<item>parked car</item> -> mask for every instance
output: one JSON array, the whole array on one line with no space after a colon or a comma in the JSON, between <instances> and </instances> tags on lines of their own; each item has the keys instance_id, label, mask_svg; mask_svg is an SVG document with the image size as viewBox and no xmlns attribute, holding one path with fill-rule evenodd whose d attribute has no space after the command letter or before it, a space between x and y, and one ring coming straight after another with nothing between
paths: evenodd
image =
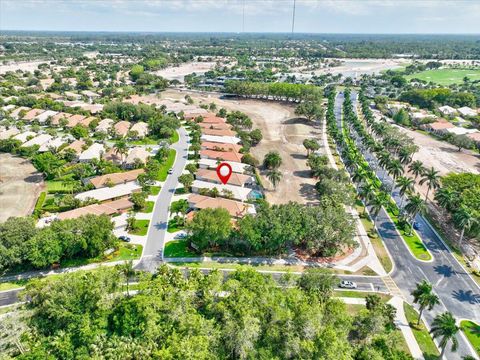
<instances>
[{"instance_id":1,"label":"parked car","mask_svg":"<svg viewBox=\"0 0 480 360\"><path fill-rule=\"evenodd\" d=\"M421 229L421 225L417 222L415 222L413 223L413 227L416 231L417 230Z\"/></svg>"},{"instance_id":2,"label":"parked car","mask_svg":"<svg viewBox=\"0 0 480 360\"><path fill-rule=\"evenodd\" d=\"M168 170L168 174L172 174L173 172L173 168L171 168Z\"/></svg>"},{"instance_id":3,"label":"parked car","mask_svg":"<svg viewBox=\"0 0 480 360\"><path fill-rule=\"evenodd\" d=\"M126 242L130 242L131 240L131 238L127 236L121 236L120 235L119 240Z\"/></svg>"},{"instance_id":4,"label":"parked car","mask_svg":"<svg viewBox=\"0 0 480 360\"><path fill-rule=\"evenodd\" d=\"M340 285L338 286L341 288L351 289L355 289L357 288L357 284L355 282L349 281L341 281Z\"/></svg>"}]
</instances>

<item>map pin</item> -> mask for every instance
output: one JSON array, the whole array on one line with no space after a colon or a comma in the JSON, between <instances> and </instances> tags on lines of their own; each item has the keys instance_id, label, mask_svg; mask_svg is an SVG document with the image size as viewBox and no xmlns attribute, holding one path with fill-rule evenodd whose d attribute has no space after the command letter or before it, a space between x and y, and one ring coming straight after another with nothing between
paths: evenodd
<instances>
[{"instance_id":1,"label":"map pin","mask_svg":"<svg viewBox=\"0 0 480 360\"><path fill-rule=\"evenodd\" d=\"M232 168L229 164L224 162L225 163L220 163L217 167L216 171L219 178L221 182L225 185L228 181L232 173Z\"/></svg>"}]
</instances>

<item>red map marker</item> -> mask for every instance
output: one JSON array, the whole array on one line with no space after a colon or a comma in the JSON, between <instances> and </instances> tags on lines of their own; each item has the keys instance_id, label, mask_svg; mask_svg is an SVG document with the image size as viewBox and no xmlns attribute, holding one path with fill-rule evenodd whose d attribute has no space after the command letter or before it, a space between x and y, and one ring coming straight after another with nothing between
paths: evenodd
<instances>
[{"instance_id":1,"label":"red map marker","mask_svg":"<svg viewBox=\"0 0 480 360\"><path fill-rule=\"evenodd\" d=\"M232 173L232 168L229 164L224 162L225 163L220 163L217 167L216 171L219 178L221 182L225 185L228 181Z\"/></svg>"}]
</instances>

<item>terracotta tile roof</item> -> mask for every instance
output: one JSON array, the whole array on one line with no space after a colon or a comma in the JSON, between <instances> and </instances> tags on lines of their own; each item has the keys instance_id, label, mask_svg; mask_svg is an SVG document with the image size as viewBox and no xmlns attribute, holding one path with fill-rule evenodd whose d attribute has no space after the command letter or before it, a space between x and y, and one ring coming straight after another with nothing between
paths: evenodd
<instances>
[{"instance_id":1,"label":"terracotta tile roof","mask_svg":"<svg viewBox=\"0 0 480 360\"><path fill-rule=\"evenodd\" d=\"M52 125L59 125L61 119L67 119L71 117L73 115L68 113L62 112L60 112L58 113L52 117L52 121L51 122Z\"/></svg>"},{"instance_id":2,"label":"terracotta tile roof","mask_svg":"<svg viewBox=\"0 0 480 360\"><path fill-rule=\"evenodd\" d=\"M86 118L86 117L82 115L76 114L77 115L72 115L72 116L68 118L68 122L67 127L73 127L77 125L79 123Z\"/></svg>"},{"instance_id":3,"label":"terracotta tile roof","mask_svg":"<svg viewBox=\"0 0 480 360\"><path fill-rule=\"evenodd\" d=\"M115 185L135 180L137 179L138 175L144 173L144 169L137 169L135 170L119 173L107 174L95 177L90 179L90 183L92 183L95 188L99 188L106 187L109 182Z\"/></svg>"},{"instance_id":4,"label":"terracotta tile roof","mask_svg":"<svg viewBox=\"0 0 480 360\"><path fill-rule=\"evenodd\" d=\"M234 152L225 152L209 150L202 150L201 149L200 154L202 158L208 158L216 160L220 160L237 162L241 162L242 154Z\"/></svg>"},{"instance_id":5,"label":"terracotta tile roof","mask_svg":"<svg viewBox=\"0 0 480 360\"><path fill-rule=\"evenodd\" d=\"M237 144L223 143L205 141L201 143L201 147L209 150L220 151L236 152L240 152L240 149L242 149L242 146Z\"/></svg>"},{"instance_id":6,"label":"terracotta tile roof","mask_svg":"<svg viewBox=\"0 0 480 360\"><path fill-rule=\"evenodd\" d=\"M203 129L208 129L225 130L229 130L233 127L229 124L225 123L207 123L201 122L197 124Z\"/></svg>"},{"instance_id":7,"label":"terracotta tile roof","mask_svg":"<svg viewBox=\"0 0 480 360\"><path fill-rule=\"evenodd\" d=\"M196 175L197 180L203 180L212 182L220 184L221 182L217 175L216 170L202 169L202 168L197 170ZM227 183L230 185L243 186L251 180L251 176L243 174L232 172L232 173Z\"/></svg>"},{"instance_id":8,"label":"terracotta tile roof","mask_svg":"<svg viewBox=\"0 0 480 360\"><path fill-rule=\"evenodd\" d=\"M448 122L434 122L427 125L433 130L440 130L452 128L456 127L452 124Z\"/></svg>"},{"instance_id":9,"label":"terracotta tile roof","mask_svg":"<svg viewBox=\"0 0 480 360\"><path fill-rule=\"evenodd\" d=\"M45 111L46 110L40 109L33 109L29 111L28 111L23 118L25 120L30 121L34 119L37 116Z\"/></svg>"},{"instance_id":10,"label":"terracotta tile roof","mask_svg":"<svg viewBox=\"0 0 480 360\"><path fill-rule=\"evenodd\" d=\"M125 136L128 132L130 128L131 124L130 122L126 121L119 121L121 122L117 122L114 126L115 133L121 136Z\"/></svg>"},{"instance_id":11,"label":"terracotta tile roof","mask_svg":"<svg viewBox=\"0 0 480 360\"><path fill-rule=\"evenodd\" d=\"M223 208L227 210L232 217L240 218L244 216L249 213L256 213L252 205L243 203L239 201L232 200L216 197L218 198L214 198L205 196L197 194L193 194L189 196L188 201L191 207L196 209L215 208Z\"/></svg>"},{"instance_id":12,"label":"terracotta tile roof","mask_svg":"<svg viewBox=\"0 0 480 360\"><path fill-rule=\"evenodd\" d=\"M79 124L84 126L87 127L88 127L91 122L95 120L97 120L97 118L95 117L88 117L84 119L79 122Z\"/></svg>"},{"instance_id":13,"label":"terracotta tile roof","mask_svg":"<svg viewBox=\"0 0 480 360\"><path fill-rule=\"evenodd\" d=\"M83 151L83 147L85 144L86 143L82 140L76 140L73 142L63 150L70 149L74 150L77 154L81 154Z\"/></svg>"},{"instance_id":14,"label":"terracotta tile roof","mask_svg":"<svg viewBox=\"0 0 480 360\"><path fill-rule=\"evenodd\" d=\"M133 203L128 199L124 198L125 199L121 199L101 204L95 204L75 209L58 214L58 219L63 220L68 219L72 219L80 217L80 216L89 214L100 215L104 214L109 215L115 214L133 207Z\"/></svg>"},{"instance_id":15,"label":"terracotta tile roof","mask_svg":"<svg viewBox=\"0 0 480 360\"><path fill-rule=\"evenodd\" d=\"M474 132L476 133L471 133L467 135L465 135L471 139L476 142L480 142L480 132Z\"/></svg>"},{"instance_id":16,"label":"terracotta tile roof","mask_svg":"<svg viewBox=\"0 0 480 360\"><path fill-rule=\"evenodd\" d=\"M203 128L202 131L202 133L206 135L223 136L233 136L237 134L234 131L230 130L223 130L207 129Z\"/></svg>"}]
</instances>

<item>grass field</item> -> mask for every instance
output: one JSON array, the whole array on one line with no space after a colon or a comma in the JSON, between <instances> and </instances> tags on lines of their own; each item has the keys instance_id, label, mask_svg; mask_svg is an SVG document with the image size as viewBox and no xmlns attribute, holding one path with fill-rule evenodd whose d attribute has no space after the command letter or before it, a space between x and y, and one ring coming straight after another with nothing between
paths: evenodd
<instances>
[{"instance_id":1,"label":"grass field","mask_svg":"<svg viewBox=\"0 0 480 360\"><path fill-rule=\"evenodd\" d=\"M409 303L404 302L404 309L407 320L413 332L415 338L424 356L424 360L434 360L438 359L439 353L428 331L423 323L423 321L417 326L418 313L416 311Z\"/></svg>"},{"instance_id":2,"label":"grass field","mask_svg":"<svg viewBox=\"0 0 480 360\"><path fill-rule=\"evenodd\" d=\"M135 223L136 229L132 231L131 229L128 233L134 235L145 236L147 233L150 221L148 220L136 220Z\"/></svg>"},{"instance_id":3,"label":"grass field","mask_svg":"<svg viewBox=\"0 0 480 360\"><path fill-rule=\"evenodd\" d=\"M167 257L195 257L199 255L194 253L188 250L187 242L183 240L173 240L175 241L170 241L165 244L164 252L164 256Z\"/></svg>"},{"instance_id":4,"label":"grass field","mask_svg":"<svg viewBox=\"0 0 480 360\"><path fill-rule=\"evenodd\" d=\"M167 159L165 161L161 166L158 174L158 178L156 178L160 181L165 181L168 175L168 171L173 165L175 161L176 152L174 149L170 149L168 155Z\"/></svg>"},{"instance_id":5,"label":"grass field","mask_svg":"<svg viewBox=\"0 0 480 360\"><path fill-rule=\"evenodd\" d=\"M60 192L58 191L66 192L73 191L75 184L74 182L58 181L46 181L46 185L48 193L49 192Z\"/></svg>"},{"instance_id":6,"label":"grass field","mask_svg":"<svg viewBox=\"0 0 480 360\"><path fill-rule=\"evenodd\" d=\"M143 213L151 213L153 210L155 202L151 201L147 201L145 207L140 211Z\"/></svg>"},{"instance_id":7,"label":"grass field","mask_svg":"<svg viewBox=\"0 0 480 360\"><path fill-rule=\"evenodd\" d=\"M150 195L158 195L161 189L161 187L159 186L150 186Z\"/></svg>"},{"instance_id":8,"label":"grass field","mask_svg":"<svg viewBox=\"0 0 480 360\"><path fill-rule=\"evenodd\" d=\"M178 131L175 131L172 135L169 140L170 143L173 144L179 141L179 136Z\"/></svg>"},{"instance_id":9,"label":"grass field","mask_svg":"<svg viewBox=\"0 0 480 360\"><path fill-rule=\"evenodd\" d=\"M436 69L434 70L428 70L406 76L408 80L415 78L430 82L436 83L440 85L447 85L454 84L463 83L464 77L468 77L471 81L480 80L480 69Z\"/></svg>"},{"instance_id":10,"label":"grass field","mask_svg":"<svg viewBox=\"0 0 480 360\"><path fill-rule=\"evenodd\" d=\"M465 320L461 322L461 327L462 329L472 346L476 351L479 356L480 356L480 325L477 324L471 321L470 321Z\"/></svg>"}]
</instances>

